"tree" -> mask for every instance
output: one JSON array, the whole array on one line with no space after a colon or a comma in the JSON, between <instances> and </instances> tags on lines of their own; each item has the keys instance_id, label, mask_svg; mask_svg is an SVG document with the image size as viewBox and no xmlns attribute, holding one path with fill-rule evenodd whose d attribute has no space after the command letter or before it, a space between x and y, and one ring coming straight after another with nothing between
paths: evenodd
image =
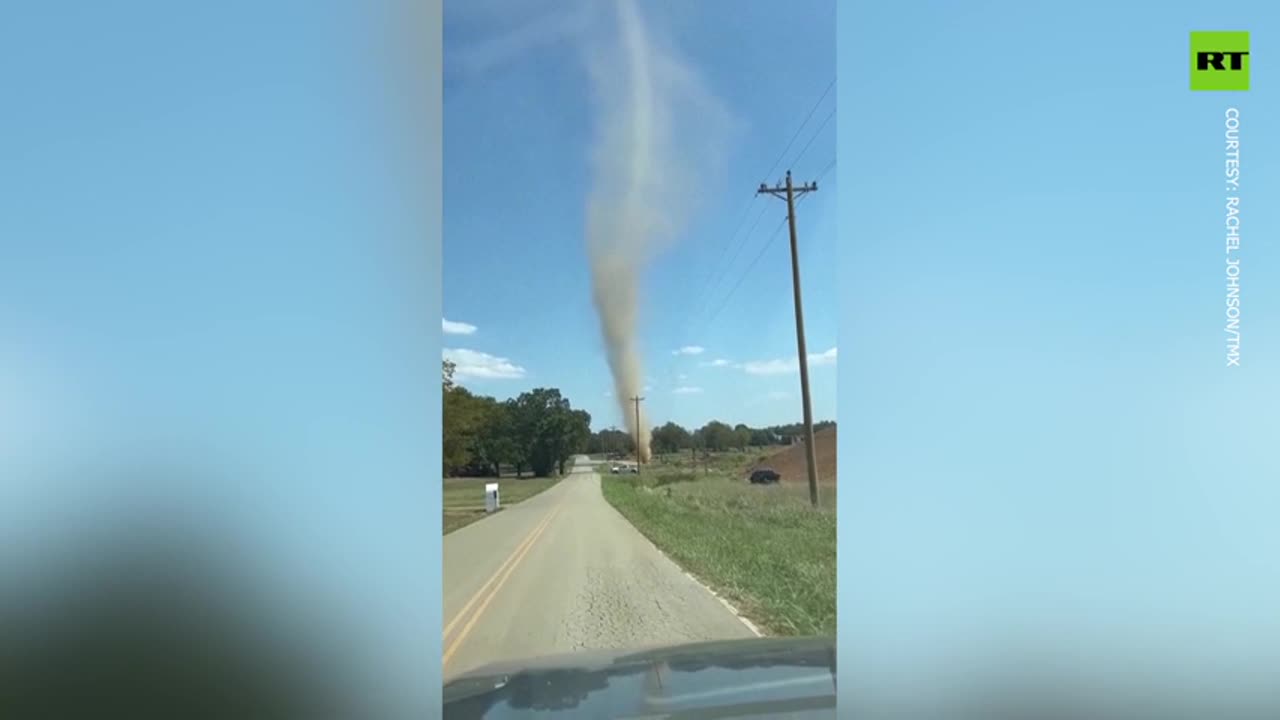
<instances>
[{"instance_id":1,"label":"tree","mask_svg":"<svg viewBox=\"0 0 1280 720\"><path fill-rule=\"evenodd\" d=\"M501 410L496 414L489 431L494 434L493 447L494 456L499 463L504 463L515 467L519 479L529 462L528 452L521 425L520 410L515 399L509 399L501 403Z\"/></svg>"},{"instance_id":2,"label":"tree","mask_svg":"<svg viewBox=\"0 0 1280 720\"><path fill-rule=\"evenodd\" d=\"M453 379L456 369L455 363L446 359L442 361L443 373L443 391L447 392L454 388L455 384Z\"/></svg>"},{"instance_id":3,"label":"tree","mask_svg":"<svg viewBox=\"0 0 1280 720\"><path fill-rule=\"evenodd\" d=\"M556 409L553 416L555 419L554 428L557 434L551 436L560 475L566 475L566 463L571 456L585 451L590 437L590 414L583 410L572 410L569 401L565 399L562 406Z\"/></svg>"},{"instance_id":4,"label":"tree","mask_svg":"<svg viewBox=\"0 0 1280 720\"><path fill-rule=\"evenodd\" d=\"M592 441L591 424L591 416L586 410L573 410L572 434L570 448L571 452L577 454L588 453Z\"/></svg>"},{"instance_id":5,"label":"tree","mask_svg":"<svg viewBox=\"0 0 1280 720\"><path fill-rule=\"evenodd\" d=\"M692 446L692 437L688 431L674 422L668 422L662 426L654 429L651 436L652 447L655 452L661 454L678 452Z\"/></svg>"},{"instance_id":6,"label":"tree","mask_svg":"<svg viewBox=\"0 0 1280 720\"><path fill-rule=\"evenodd\" d=\"M574 433L574 417L567 399L561 398L550 405L541 423L539 441L541 452L545 454L546 472L548 476L552 469L558 469L560 475L565 475L565 464L570 454Z\"/></svg>"},{"instance_id":7,"label":"tree","mask_svg":"<svg viewBox=\"0 0 1280 720\"><path fill-rule=\"evenodd\" d=\"M513 454L516 458L517 476L522 476L524 468L532 465L538 429L537 425L540 412L531 393L527 392L508 402L508 422L506 430L514 446Z\"/></svg>"},{"instance_id":8,"label":"tree","mask_svg":"<svg viewBox=\"0 0 1280 720\"><path fill-rule=\"evenodd\" d=\"M734 432L732 428L723 422L712 420L705 425L700 430L704 447L708 450L720 452L731 447L734 442Z\"/></svg>"},{"instance_id":9,"label":"tree","mask_svg":"<svg viewBox=\"0 0 1280 720\"><path fill-rule=\"evenodd\" d=\"M443 470L446 475L454 474L468 463L479 427L481 417L479 400L468 390L454 383L452 377L453 371L452 364L446 361L444 365L442 407L442 450Z\"/></svg>"},{"instance_id":10,"label":"tree","mask_svg":"<svg viewBox=\"0 0 1280 720\"><path fill-rule=\"evenodd\" d=\"M634 451L635 440L631 434L613 427L599 431L597 438L599 452L610 454L626 454Z\"/></svg>"},{"instance_id":11,"label":"tree","mask_svg":"<svg viewBox=\"0 0 1280 720\"><path fill-rule=\"evenodd\" d=\"M563 397L557 388L537 388L520 395L516 400L514 410L516 439L536 477L549 476L558 463L563 469L563 463L568 457L575 433L574 418L569 401Z\"/></svg>"},{"instance_id":12,"label":"tree","mask_svg":"<svg viewBox=\"0 0 1280 720\"><path fill-rule=\"evenodd\" d=\"M494 477L500 477L502 463L514 464L513 451L514 446L508 433L507 404L499 402L491 397L476 397L477 413L476 430L471 447L471 455L470 466L478 468L486 468L485 475L491 472Z\"/></svg>"}]
</instances>

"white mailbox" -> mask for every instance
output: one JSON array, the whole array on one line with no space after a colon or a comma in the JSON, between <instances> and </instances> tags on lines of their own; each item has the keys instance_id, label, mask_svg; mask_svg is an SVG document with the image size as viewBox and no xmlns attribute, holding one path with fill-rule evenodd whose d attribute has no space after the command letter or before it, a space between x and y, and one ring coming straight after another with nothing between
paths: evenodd
<instances>
[{"instance_id":1,"label":"white mailbox","mask_svg":"<svg viewBox=\"0 0 1280 720\"><path fill-rule=\"evenodd\" d=\"M486 512L494 512L499 509L500 505L499 490L499 483L487 483L485 487L485 496Z\"/></svg>"}]
</instances>

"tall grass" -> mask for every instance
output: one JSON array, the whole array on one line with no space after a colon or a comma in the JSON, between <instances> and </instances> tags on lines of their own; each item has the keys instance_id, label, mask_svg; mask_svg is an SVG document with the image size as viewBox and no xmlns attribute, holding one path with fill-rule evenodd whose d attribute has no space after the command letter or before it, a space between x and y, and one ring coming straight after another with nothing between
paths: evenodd
<instances>
[{"instance_id":1,"label":"tall grass","mask_svg":"<svg viewBox=\"0 0 1280 720\"><path fill-rule=\"evenodd\" d=\"M443 484L443 534L447 534L485 518L488 514L485 510L484 485L490 482L499 482L501 505L507 506L519 503L548 489L560 481L559 477L538 478L528 477L521 479L511 477L502 479L488 478L447 478Z\"/></svg>"},{"instance_id":2,"label":"tall grass","mask_svg":"<svg viewBox=\"0 0 1280 720\"><path fill-rule=\"evenodd\" d=\"M756 487L720 470L711 474L666 468L640 476L605 476L603 484L605 498L646 536L684 568L720 592L769 633L779 635L833 635L836 627L835 583L836 572L835 487L825 489L822 509L809 506L807 487L800 483Z\"/></svg>"}]
</instances>

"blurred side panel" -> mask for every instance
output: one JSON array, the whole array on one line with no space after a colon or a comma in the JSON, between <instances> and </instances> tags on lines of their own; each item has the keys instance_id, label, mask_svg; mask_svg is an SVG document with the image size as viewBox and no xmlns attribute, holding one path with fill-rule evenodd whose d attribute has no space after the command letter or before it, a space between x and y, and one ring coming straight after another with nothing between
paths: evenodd
<instances>
[{"instance_id":1,"label":"blurred side panel","mask_svg":"<svg viewBox=\"0 0 1280 720\"><path fill-rule=\"evenodd\" d=\"M1153 14L1135 4L1096 1L960 3L914 0L840 3L838 53L841 240L839 583L841 717L1197 718L1280 717L1275 681L1280 656L1280 496L1277 410L1280 392L1280 221L1273 198L1280 189L1280 97L1261 81L1242 93L1191 92L1186 81L1190 30L1248 30L1255 44L1254 78L1267 77L1265 49L1280 29L1273 4L1246 1L1222 7L1179 0ZM1226 165L1232 149L1224 137L1228 107L1241 117L1242 272L1248 354L1240 368L1227 366Z\"/></svg>"},{"instance_id":2,"label":"blurred side panel","mask_svg":"<svg viewBox=\"0 0 1280 720\"><path fill-rule=\"evenodd\" d=\"M392 0L383 3L231 2L182 4L129 0L117 3L12 3L1 24L0 203L0 717L426 718L438 714L440 699L440 511L441 3Z\"/></svg>"}]
</instances>

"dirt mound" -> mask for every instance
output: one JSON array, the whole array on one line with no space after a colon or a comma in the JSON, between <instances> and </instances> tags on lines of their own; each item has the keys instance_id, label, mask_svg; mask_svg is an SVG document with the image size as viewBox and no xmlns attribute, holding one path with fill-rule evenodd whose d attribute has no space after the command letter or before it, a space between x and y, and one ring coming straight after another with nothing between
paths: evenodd
<instances>
[{"instance_id":1,"label":"dirt mound","mask_svg":"<svg viewBox=\"0 0 1280 720\"><path fill-rule=\"evenodd\" d=\"M808 477L807 462L803 442L782 449L748 469L747 476L754 470L767 467L777 471L782 477L782 482L807 482ZM837 475L837 428L829 427L815 432L815 442L817 466L819 482L823 484L835 484Z\"/></svg>"}]
</instances>

